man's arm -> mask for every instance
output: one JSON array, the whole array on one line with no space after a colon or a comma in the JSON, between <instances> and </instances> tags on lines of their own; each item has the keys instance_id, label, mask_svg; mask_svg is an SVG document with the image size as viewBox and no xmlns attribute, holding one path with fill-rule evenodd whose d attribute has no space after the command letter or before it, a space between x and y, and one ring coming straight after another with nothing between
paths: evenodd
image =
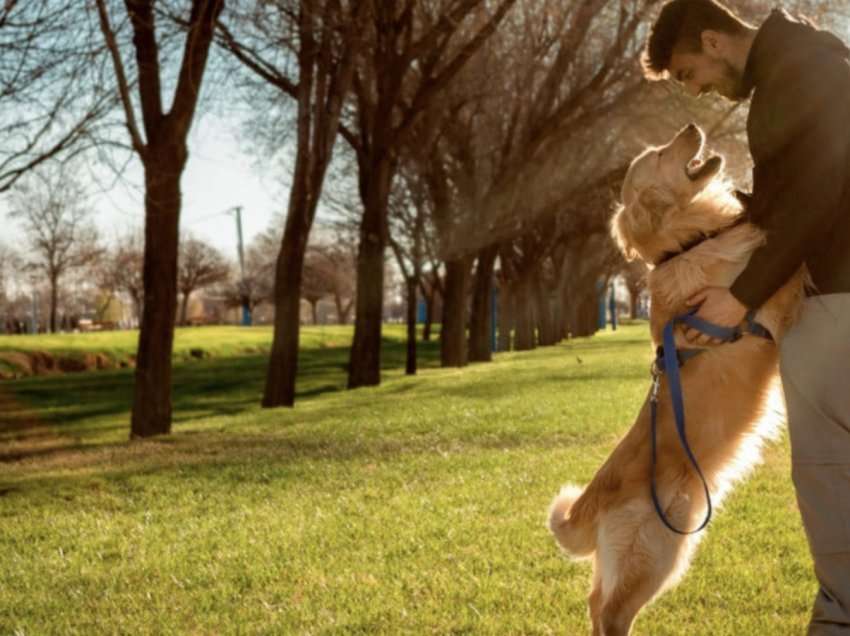
<instances>
[{"instance_id":1,"label":"man's arm","mask_svg":"<svg viewBox=\"0 0 850 636\"><path fill-rule=\"evenodd\" d=\"M768 121L760 122L753 128L763 137L755 143L761 143L767 159L756 158L753 195L750 210L751 218L767 232L767 243L753 254L747 266L731 287L731 294L747 307L758 308L783 285L804 262L808 254L818 249L816 237L827 233L840 209L847 173L848 119L850 115L850 66L837 55L821 54L798 59L777 75L758 99L766 100ZM764 177L769 171L771 182L765 182Z\"/></svg>"}]
</instances>

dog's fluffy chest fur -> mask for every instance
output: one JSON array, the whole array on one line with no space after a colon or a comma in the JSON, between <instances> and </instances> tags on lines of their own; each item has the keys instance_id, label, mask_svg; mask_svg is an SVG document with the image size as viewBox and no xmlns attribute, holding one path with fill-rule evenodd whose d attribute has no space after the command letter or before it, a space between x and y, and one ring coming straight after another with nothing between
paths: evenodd
<instances>
[{"instance_id":1,"label":"dog's fluffy chest fur","mask_svg":"<svg viewBox=\"0 0 850 636\"><path fill-rule=\"evenodd\" d=\"M707 287L729 287L746 267L753 252L765 242L765 233L752 223L741 223L712 238L706 240L660 265L649 272L648 283L652 304L650 321L653 340L656 345L660 344L664 325L672 318L688 311L687 299ZM756 320L762 324L776 337L780 337L795 318L795 309L803 295L805 269L801 270L756 313ZM678 335L679 345L687 345Z\"/></svg>"}]
</instances>

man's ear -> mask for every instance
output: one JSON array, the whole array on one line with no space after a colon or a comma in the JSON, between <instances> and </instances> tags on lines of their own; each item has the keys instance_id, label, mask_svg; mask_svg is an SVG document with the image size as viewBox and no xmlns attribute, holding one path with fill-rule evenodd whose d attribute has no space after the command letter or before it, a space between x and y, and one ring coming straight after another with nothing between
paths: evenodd
<instances>
[{"instance_id":1,"label":"man's ear","mask_svg":"<svg viewBox=\"0 0 850 636\"><path fill-rule=\"evenodd\" d=\"M713 59L721 59L725 53L728 35L710 29L702 30L700 38L702 47L702 52L709 57Z\"/></svg>"}]
</instances>

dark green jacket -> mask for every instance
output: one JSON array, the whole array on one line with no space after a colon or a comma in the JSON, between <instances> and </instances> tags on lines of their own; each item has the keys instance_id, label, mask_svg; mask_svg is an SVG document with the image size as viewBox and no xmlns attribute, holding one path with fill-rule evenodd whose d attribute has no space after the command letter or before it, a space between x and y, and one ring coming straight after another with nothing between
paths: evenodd
<instances>
[{"instance_id":1,"label":"dark green jacket","mask_svg":"<svg viewBox=\"0 0 850 636\"><path fill-rule=\"evenodd\" d=\"M767 231L767 244L756 251L747 267L731 287L732 294L750 308L757 308L785 283L803 262L807 264L818 294L850 292L850 156L850 51L835 36L793 19L782 10L774 10L759 30L750 51L743 78L746 90L753 90L747 126L750 149L754 162L752 199L748 207L749 219Z\"/></svg>"}]
</instances>

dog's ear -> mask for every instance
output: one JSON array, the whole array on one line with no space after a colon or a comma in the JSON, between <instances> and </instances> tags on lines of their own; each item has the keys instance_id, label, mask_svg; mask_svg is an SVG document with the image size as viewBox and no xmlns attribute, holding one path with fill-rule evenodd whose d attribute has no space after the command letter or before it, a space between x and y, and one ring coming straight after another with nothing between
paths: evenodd
<instances>
[{"instance_id":1,"label":"dog's ear","mask_svg":"<svg viewBox=\"0 0 850 636\"><path fill-rule=\"evenodd\" d=\"M649 187L640 192L636 203L642 207L644 211L648 216L648 220L653 229L657 229L664 214L667 210L675 205L675 200L671 193L664 189L656 187Z\"/></svg>"},{"instance_id":2,"label":"dog's ear","mask_svg":"<svg viewBox=\"0 0 850 636\"><path fill-rule=\"evenodd\" d=\"M635 238L632 231L633 225L627 217L632 206L628 208L622 205L618 205L610 224L610 229L612 237L620 250L627 261L632 261L639 257L639 255L635 247Z\"/></svg>"},{"instance_id":3,"label":"dog's ear","mask_svg":"<svg viewBox=\"0 0 850 636\"><path fill-rule=\"evenodd\" d=\"M636 199L626 206L620 206L612 220L611 225L612 235L627 260L631 261L641 256L641 246L646 247L646 243L660 229L665 212L675 204L675 200L669 192L657 187L651 187L640 191Z\"/></svg>"}]
</instances>

